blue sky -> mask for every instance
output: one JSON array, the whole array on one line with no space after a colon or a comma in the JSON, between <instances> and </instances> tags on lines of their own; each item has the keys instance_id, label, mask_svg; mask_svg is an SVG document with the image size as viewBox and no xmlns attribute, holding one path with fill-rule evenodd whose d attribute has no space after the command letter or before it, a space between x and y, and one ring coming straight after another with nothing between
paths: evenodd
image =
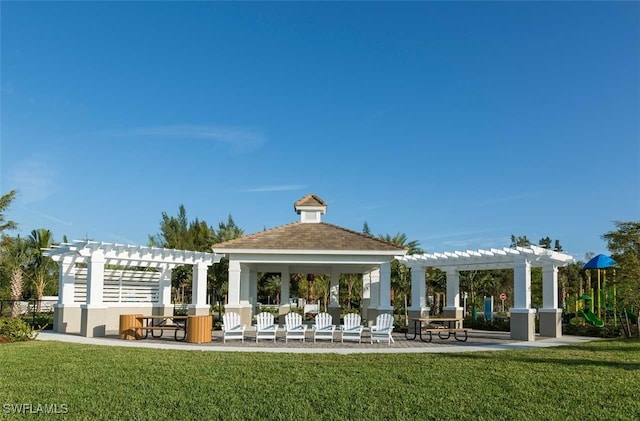
<instances>
[{"instance_id":1,"label":"blue sky","mask_svg":"<svg viewBox=\"0 0 640 421\"><path fill-rule=\"evenodd\" d=\"M22 235L42 226L53 230L55 240L88 238L108 242L146 244L148 235L157 233L162 211L176 216L179 204L185 205L189 219L200 218L215 226L230 214L247 234L295 221L293 202L311 192L328 201L327 222L360 231L366 220L374 234L404 232L429 252L509 246L510 234L559 239L566 251L582 261L586 252L607 253L601 234L614 229L613 220L638 220L640 209L640 6L638 2L473 2L339 3L1 2L0 193L18 188L20 194L7 215L19 223Z\"/></svg>"}]
</instances>

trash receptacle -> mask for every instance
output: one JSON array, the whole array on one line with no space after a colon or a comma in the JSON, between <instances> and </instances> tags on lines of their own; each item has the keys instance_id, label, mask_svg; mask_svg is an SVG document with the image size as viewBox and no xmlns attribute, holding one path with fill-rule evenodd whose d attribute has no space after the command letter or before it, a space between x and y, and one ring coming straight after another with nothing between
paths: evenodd
<instances>
[{"instance_id":1,"label":"trash receptacle","mask_svg":"<svg viewBox=\"0 0 640 421\"><path fill-rule=\"evenodd\" d=\"M202 343L211 342L212 338L211 332L212 328L212 317L205 315L188 316L187 325L187 342L199 344Z\"/></svg>"},{"instance_id":2,"label":"trash receptacle","mask_svg":"<svg viewBox=\"0 0 640 421\"><path fill-rule=\"evenodd\" d=\"M119 338L126 340L132 340L137 339L137 336L142 334L141 327L142 329L142 314L121 314L119 321Z\"/></svg>"}]
</instances>

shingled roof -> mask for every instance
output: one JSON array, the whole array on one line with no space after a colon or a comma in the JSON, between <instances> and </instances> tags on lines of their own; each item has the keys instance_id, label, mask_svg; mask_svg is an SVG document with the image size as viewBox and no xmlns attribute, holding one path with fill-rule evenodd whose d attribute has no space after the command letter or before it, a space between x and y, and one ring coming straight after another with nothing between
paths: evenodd
<instances>
[{"instance_id":1,"label":"shingled roof","mask_svg":"<svg viewBox=\"0 0 640 421\"><path fill-rule=\"evenodd\" d=\"M294 207L305 206L327 206L326 202L319 197L313 194L309 194L300 199L294 203Z\"/></svg>"},{"instance_id":2,"label":"shingled roof","mask_svg":"<svg viewBox=\"0 0 640 421\"><path fill-rule=\"evenodd\" d=\"M402 254L407 251L403 247L334 225L322 222L313 224L300 222L296 222L257 233L213 245L212 249L218 253L226 249L264 250L310 250L353 251L381 251L391 252L396 251Z\"/></svg>"}]
</instances>

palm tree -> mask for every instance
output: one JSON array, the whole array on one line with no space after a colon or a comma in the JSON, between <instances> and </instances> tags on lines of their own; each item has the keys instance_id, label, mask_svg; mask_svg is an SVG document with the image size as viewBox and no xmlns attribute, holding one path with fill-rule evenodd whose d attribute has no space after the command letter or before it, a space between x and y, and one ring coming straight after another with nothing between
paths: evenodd
<instances>
[{"instance_id":1,"label":"palm tree","mask_svg":"<svg viewBox=\"0 0 640 421\"><path fill-rule=\"evenodd\" d=\"M14 200L17 194L17 190L13 190L8 193L0 197L0 233L5 230L16 229L17 227L17 223L13 221L5 221L5 217L4 214L13 200Z\"/></svg>"},{"instance_id":2,"label":"palm tree","mask_svg":"<svg viewBox=\"0 0 640 421\"><path fill-rule=\"evenodd\" d=\"M43 249L49 248L53 244L53 240L51 231L47 229L41 228L42 229L33 230L28 238L28 245L31 258L29 265L33 272L33 283L37 300L36 311L40 311L40 302L45 290L51 279L51 273L55 271L56 265L51 259L43 254Z\"/></svg>"},{"instance_id":3,"label":"palm tree","mask_svg":"<svg viewBox=\"0 0 640 421\"><path fill-rule=\"evenodd\" d=\"M408 276L409 270L405 265L400 263L396 260L391 262L391 286L393 299L403 297L405 322L408 320L407 315L408 308L407 310L408 299L410 292L410 284ZM424 252L419 246L419 241L415 240L409 241L405 233L398 233L393 236L387 234L378 236L379 239L407 249L408 249L407 254L419 254Z\"/></svg>"},{"instance_id":4,"label":"palm tree","mask_svg":"<svg viewBox=\"0 0 640 421\"><path fill-rule=\"evenodd\" d=\"M11 317L17 317L20 312L19 300L21 299L24 285L24 269L29 259L27 242L19 236L15 239L8 237L4 237L0 250L2 257L2 265L10 272L11 312Z\"/></svg>"}]
</instances>

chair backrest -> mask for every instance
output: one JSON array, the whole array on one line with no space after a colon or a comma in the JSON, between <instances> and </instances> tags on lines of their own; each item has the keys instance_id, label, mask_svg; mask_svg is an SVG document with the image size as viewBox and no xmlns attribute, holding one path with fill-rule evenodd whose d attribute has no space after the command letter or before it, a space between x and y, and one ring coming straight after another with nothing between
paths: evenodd
<instances>
[{"instance_id":1,"label":"chair backrest","mask_svg":"<svg viewBox=\"0 0 640 421\"><path fill-rule=\"evenodd\" d=\"M256 325L258 329L263 328L274 325L274 315L268 312L262 312L256 316Z\"/></svg>"},{"instance_id":2,"label":"chair backrest","mask_svg":"<svg viewBox=\"0 0 640 421\"><path fill-rule=\"evenodd\" d=\"M227 330L232 329L240 325L240 315L237 313L233 312L229 312L224 314L223 319L223 325L226 331Z\"/></svg>"},{"instance_id":3,"label":"chair backrest","mask_svg":"<svg viewBox=\"0 0 640 421\"><path fill-rule=\"evenodd\" d=\"M344 316L343 326L347 329L349 329L357 327L361 325L361 317L359 314L355 313L350 313Z\"/></svg>"},{"instance_id":4,"label":"chair backrest","mask_svg":"<svg viewBox=\"0 0 640 421\"><path fill-rule=\"evenodd\" d=\"M393 327L393 317L392 315L387 313L383 313L383 314L378 315L376 319L376 325L378 329L379 330L383 329L387 329Z\"/></svg>"},{"instance_id":5,"label":"chair backrest","mask_svg":"<svg viewBox=\"0 0 640 421\"><path fill-rule=\"evenodd\" d=\"M325 328L332 325L332 318L331 314L327 313L320 313L316 315L315 320L315 324L316 328Z\"/></svg>"},{"instance_id":6,"label":"chair backrest","mask_svg":"<svg viewBox=\"0 0 640 421\"><path fill-rule=\"evenodd\" d=\"M297 327L302 325L303 320L301 315L297 313L293 312L291 312L285 315L285 324L287 328L292 328Z\"/></svg>"}]
</instances>

